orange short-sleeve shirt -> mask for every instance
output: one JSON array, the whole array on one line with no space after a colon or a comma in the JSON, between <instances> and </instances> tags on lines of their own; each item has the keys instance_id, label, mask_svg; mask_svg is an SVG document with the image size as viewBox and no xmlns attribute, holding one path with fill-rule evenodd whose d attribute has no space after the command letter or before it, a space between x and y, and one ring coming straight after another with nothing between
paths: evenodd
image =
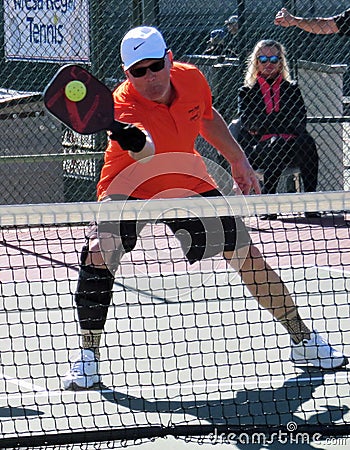
<instances>
[{"instance_id":1,"label":"orange short-sleeve shirt","mask_svg":"<svg viewBox=\"0 0 350 450\"><path fill-rule=\"evenodd\" d=\"M195 149L195 140L199 134L202 119L212 119L212 107L211 90L203 74L195 67L191 65L175 62L171 70L171 81L176 93L175 99L170 106L156 103L142 97L136 90L129 81L123 82L113 93L115 105L115 119L128 123L132 123L139 127L148 131L155 145L155 155L151 158L137 162L129 156L128 152L121 149L117 142L110 140L105 153L105 159L97 189L98 199L103 199L106 195L121 194L141 199L183 197L204 192L216 188L216 184L207 171L204 161Z\"/></svg>"}]
</instances>

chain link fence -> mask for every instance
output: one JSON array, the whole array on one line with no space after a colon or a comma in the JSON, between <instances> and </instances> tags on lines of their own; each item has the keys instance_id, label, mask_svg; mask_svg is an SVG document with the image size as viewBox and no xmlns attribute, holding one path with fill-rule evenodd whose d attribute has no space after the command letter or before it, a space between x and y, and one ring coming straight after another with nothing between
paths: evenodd
<instances>
[{"instance_id":1,"label":"chain link fence","mask_svg":"<svg viewBox=\"0 0 350 450\"><path fill-rule=\"evenodd\" d=\"M350 185L349 120L350 78L347 66L350 47L350 39L336 35L314 35L295 28L284 28L273 25L275 14L283 6L299 16L332 16L345 10L349 4L344 1L306 0L272 1L247 0L243 1L211 0L194 0L187 2L180 0L126 0L122 2L114 0L31 0L4 0L0 6L1 29L0 116L1 138L0 155L0 203L25 203L87 201L95 199L95 187L103 161L106 137L103 133L92 136L80 136L63 127L44 110L41 93L58 68L67 63L77 63L88 68L111 88L124 79L119 56L120 39L130 28L141 24L152 25L159 28L173 52L175 59L196 64L206 75L213 91L213 103L228 123L238 117L238 92L243 83L247 57L260 39L275 39L285 46L292 78L298 81L306 105L308 120L307 128L316 143L319 161L317 190L348 190ZM203 139L198 139L197 145L200 152L213 163L213 175L217 177L216 166L227 167L227 163ZM221 51L210 51L210 38L220 37ZM228 180L217 179L226 190ZM278 188L290 190L288 183Z\"/></svg>"}]
</instances>

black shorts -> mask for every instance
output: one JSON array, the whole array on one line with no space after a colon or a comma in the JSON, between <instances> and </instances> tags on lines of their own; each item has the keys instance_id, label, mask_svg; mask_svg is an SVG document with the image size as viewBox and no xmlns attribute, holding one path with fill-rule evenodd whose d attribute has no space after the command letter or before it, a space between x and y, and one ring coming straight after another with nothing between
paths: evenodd
<instances>
[{"instance_id":1,"label":"black shorts","mask_svg":"<svg viewBox=\"0 0 350 450\"><path fill-rule=\"evenodd\" d=\"M250 245L251 239L247 230L242 220L238 217L228 216L218 217L163 219L157 219L156 223L163 223L169 227L181 245L183 251L188 261L192 264L197 261L230 251ZM124 253L132 251L136 245L138 237L144 226L151 221L131 221L109 222L105 222L98 224L93 224L88 235L104 232L110 233L121 238ZM221 193L217 190L212 190L199 195L206 197L210 197L221 196ZM119 196L111 196L111 200L121 200Z\"/></svg>"}]
</instances>

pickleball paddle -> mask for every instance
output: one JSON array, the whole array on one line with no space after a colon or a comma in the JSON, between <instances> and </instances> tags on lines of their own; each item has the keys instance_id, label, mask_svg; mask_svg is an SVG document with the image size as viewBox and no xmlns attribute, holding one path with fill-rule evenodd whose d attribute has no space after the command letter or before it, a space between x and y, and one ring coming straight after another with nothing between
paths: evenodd
<instances>
[{"instance_id":1,"label":"pickleball paddle","mask_svg":"<svg viewBox=\"0 0 350 450\"><path fill-rule=\"evenodd\" d=\"M114 121L113 102L112 92L100 81L82 67L75 65L66 65L58 70L58 71L49 83L44 92L44 103L49 112L68 127L80 134L91 134L104 130L119 131L121 126L119 122Z\"/></svg>"}]
</instances>

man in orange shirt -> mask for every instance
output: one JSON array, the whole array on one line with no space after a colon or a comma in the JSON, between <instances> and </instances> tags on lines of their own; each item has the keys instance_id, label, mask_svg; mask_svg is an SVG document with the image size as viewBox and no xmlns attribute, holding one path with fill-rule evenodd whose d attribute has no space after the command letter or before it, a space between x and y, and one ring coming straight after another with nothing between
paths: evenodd
<instances>
[{"instance_id":1,"label":"man in orange shirt","mask_svg":"<svg viewBox=\"0 0 350 450\"><path fill-rule=\"evenodd\" d=\"M258 181L243 151L231 135L222 117L212 106L210 89L204 75L194 66L173 61L172 54L168 49L161 34L154 27L137 27L126 34L121 43L121 55L127 80L114 91L115 119L132 125L118 134L111 134L99 183L97 187L98 199L103 202L112 199L144 199L201 196L208 197L221 195L214 181L208 173L203 160L194 147L197 136L201 135L225 157L231 165L233 177L244 195L249 194L252 189L260 193ZM262 307L268 309L290 334L292 342L292 360L300 364L311 364L318 367L333 368L344 365L347 361L343 355L334 349L315 331L309 330L300 317L294 302L280 278L265 261L257 248L252 245L249 235L242 221L232 217L217 218L164 220L179 240L187 259L191 263L221 253L225 259L240 275L244 283ZM65 389L90 388L101 380L98 370L99 345L112 295L112 290L115 274L122 256L133 249L144 223L130 221L117 223L92 225L81 259L81 266L75 299L82 336L82 349L63 381ZM104 251L104 241L101 236L111 237L113 244L112 251ZM214 231L223 229L223 234Z\"/></svg>"}]
</instances>

